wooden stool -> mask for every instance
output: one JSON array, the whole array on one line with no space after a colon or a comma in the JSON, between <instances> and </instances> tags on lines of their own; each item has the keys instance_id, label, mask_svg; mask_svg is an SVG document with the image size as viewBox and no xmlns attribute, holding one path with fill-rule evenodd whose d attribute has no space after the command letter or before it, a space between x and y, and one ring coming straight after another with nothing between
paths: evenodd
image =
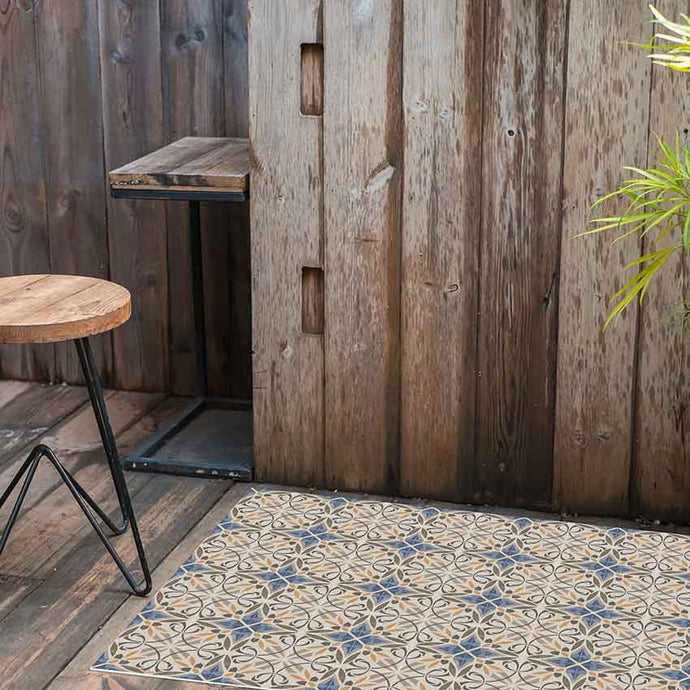
<instances>
[{"instance_id":1,"label":"wooden stool","mask_svg":"<svg viewBox=\"0 0 690 690\"><path fill-rule=\"evenodd\" d=\"M42 343L74 340L122 514L121 523L115 524L63 466L50 448L40 443L33 449L0 498L0 510L26 473L25 478L7 523L0 537L0 555L3 551L41 459L46 458L55 468L104 544L135 594L143 597L151 591L151 577L104 400L100 381L88 339L92 335L108 331L127 321L131 313L131 296L125 288L108 281L80 276L46 275L26 275L0 278L0 344L17 343ZM105 533L96 516L116 535L124 534L130 524L144 579L143 584L138 584Z\"/></svg>"}]
</instances>

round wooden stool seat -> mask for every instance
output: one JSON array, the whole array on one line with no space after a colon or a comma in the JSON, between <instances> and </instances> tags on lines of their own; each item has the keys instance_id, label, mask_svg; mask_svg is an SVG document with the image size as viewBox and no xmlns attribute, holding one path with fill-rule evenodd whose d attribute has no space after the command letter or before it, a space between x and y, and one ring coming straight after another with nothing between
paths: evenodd
<instances>
[{"instance_id":1,"label":"round wooden stool seat","mask_svg":"<svg viewBox=\"0 0 690 690\"><path fill-rule=\"evenodd\" d=\"M38 343L55 342L83 338L110 330L127 321L131 313L131 297L129 291L120 285L98 278L64 275L23 275L0 278L0 343Z\"/></svg>"}]
</instances>

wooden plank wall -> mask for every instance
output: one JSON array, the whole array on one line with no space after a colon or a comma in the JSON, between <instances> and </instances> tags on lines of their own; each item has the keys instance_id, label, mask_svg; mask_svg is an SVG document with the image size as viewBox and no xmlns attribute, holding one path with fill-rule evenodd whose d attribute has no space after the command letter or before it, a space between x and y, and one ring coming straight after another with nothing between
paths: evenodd
<instances>
[{"instance_id":1,"label":"wooden plank wall","mask_svg":"<svg viewBox=\"0 0 690 690\"><path fill-rule=\"evenodd\" d=\"M468 0L359 0L347 2L249 0L254 318L254 380L257 474L263 479L338 488L600 514L690 521L690 390L683 373L690 370L690 347L676 317L681 296L689 292L687 269L681 261L650 292L648 301L602 334L610 296L623 282L622 266L641 251L635 242L610 246L610 238L573 239L587 224L590 204L621 180L621 164L645 165L654 159L653 131L672 138L677 129L688 142L687 77L651 67L643 52L620 43L650 38L649 12L645 0ZM304 109L318 81L313 72L323 73L323 110ZM665 0L659 4L670 15L688 10L688 0ZM315 306L324 303L323 337L313 325ZM317 289L323 268L322 302L309 291Z\"/></svg>"},{"instance_id":2,"label":"wooden plank wall","mask_svg":"<svg viewBox=\"0 0 690 690\"><path fill-rule=\"evenodd\" d=\"M185 135L247 136L247 0L97 0L23 2L19 11L12 0L1 0L0 15L0 275L33 272L79 273L111 278L133 291L134 317L115 333L93 340L104 381L117 388L193 393L194 350L190 292L189 259L185 204L111 200L105 185L105 172ZM215 205L203 208L203 244L206 267L208 376L211 393L247 399L251 394L251 344L248 204ZM0 376L70 382L80 379L70 345L0 350Z\"/></svg>"},{"instance_id":3,"label":"wooden plank wall","mask_svg":"<svg viewBox=\"0 0 690 690\"><path fill-rule=\"evenodd\" d=\"M42 0L35 11L19 11L11 0L0 0L0 274L57 271L107 276L133 290L136 316L125 327L97 341L97 356L107 384L128 389L191 392L194 356L189 291L189 261L183 205L111 200L104 185L105 171L185 134L253 135L251 276L248 205L204 206L209 379L213 394L255 398L257 475L274 481L593 513L690 521L690 397L683 372L690 371L690 347L678 322L679 301L690 289L686 267L680 260L651 291L642 309L630 312L605 334L600 331L609 298L624 277L620 269L641 247L572 237L586 225L589 204L621 180L620 164L654 162L654 132L688 139L687 77L651 67L641 52L618 41L648 39L651 29L645 0L351 0L248 0L216 0L104 0L68 3ZM72 382L78 374L69 346L4 347L0 353L0 376ZM669 15L690 11L689 0L659 0Z\"/></svg>"}]
</instances>

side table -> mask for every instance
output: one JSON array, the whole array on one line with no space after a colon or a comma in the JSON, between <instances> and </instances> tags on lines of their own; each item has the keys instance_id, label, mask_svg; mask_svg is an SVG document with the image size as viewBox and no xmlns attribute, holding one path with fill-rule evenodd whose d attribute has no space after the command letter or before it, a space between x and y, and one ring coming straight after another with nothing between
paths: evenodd
<instances>
[{"instance_id":1,"label":"side table","mask_svg":"<svg viewBox=\"0 0 690 690\"><path fill-rule=\"evenodd\" d=\"M166 425L122 459L126 469L195 476L209 476L248 480L252 479L251 406L248 402L209 398L207 385L200 202L245 202L249 194L249 144L247 139L228 138L186 137L108 173L112 197L130 199L180 200L188 202L192 285L192 306L194 315L195 369L196 399ZM188 459L181 457L153 457L156 453L165 455L164 446L179 432L204 411L210 409L230 410L233 418L228 423L248 443L235 445L230 449L219 444L208 452L208 457Z\"/></svg>"}]
</instances>

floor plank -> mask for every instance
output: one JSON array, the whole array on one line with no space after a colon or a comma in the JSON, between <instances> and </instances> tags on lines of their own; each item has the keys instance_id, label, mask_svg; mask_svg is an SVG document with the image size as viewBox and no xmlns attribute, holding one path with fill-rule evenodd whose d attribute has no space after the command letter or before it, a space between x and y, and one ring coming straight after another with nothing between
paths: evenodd
<instances>
[{"instance_id":1,"label":"floor plank","mask_svg":"<svg viewBox=\"0 0 690 690\"><path fill-rule=\"evenodd\" d=\"M42 582L35 579L0 576L0 622Z\"/></svg>"},{"instance_id":2,"label":"floor plank","mask_svg":"<svg viewBox=\"0 0 690 690\"><path fill-rule=\"evenodd\" d=\"M41 436L66 417L85 404L88 398L87 393L83 387L62 385L58 386L32 385L27 386L19 382L8 382L11 386L3 387L10 396L3 401L4 394L0 391L0 466L6 464L16 453L23 452ZM11 394L18 390L17 396Z\"/></svg>"},{"instance_id":3,"label":"floor plank","mask_svg":"<svg viewBox=\"0 0 690 690\"><path fill-rule=\"evenodd\" d=\"M129 676L117 676L91 672L90 667L100 655L141 609L143 602L135 597L129 597L128 599L49 686L50 690L116 690L181 690L199 688L199 683L183 683L176 681ZM156 570L154 578L158 586L168 581L183 561L187 559L197 546L230 511L232 507L248 490L248 484L235 484L197 524L168 556L160 564Z\"/></svg>"},{"instance_id":4,"label":"floor plank","mask_svg":"<svg viewBox=\"0 0 690 690\"><path fill-rule=\"evenodd\" d=\"M0 410L19 395L32 387L31 383L27 381L4 380L0 380Z\"/></svg>"}]
</instances>

